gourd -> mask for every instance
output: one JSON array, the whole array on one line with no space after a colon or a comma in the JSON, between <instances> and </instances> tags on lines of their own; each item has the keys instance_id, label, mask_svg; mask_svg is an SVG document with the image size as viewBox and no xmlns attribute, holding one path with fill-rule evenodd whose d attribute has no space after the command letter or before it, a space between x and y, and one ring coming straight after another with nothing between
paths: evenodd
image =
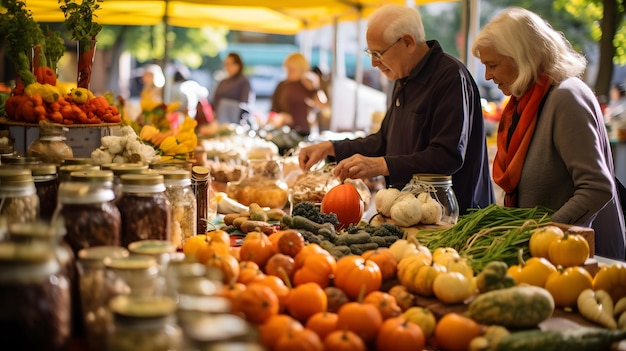
<instances>
[{"instance_id":1,"label":"gourd","mask_svg":"<svg viewBox=\"0 0 626 351\"><path fill-rule=\"evenodd\" d=\"M411 195L404 197L399 201L395 202L391 207L390 212L390 216L393 221L399 226L404 227L409 227L420 223L422 216L421 208L421 204L418 199Z\"/></svg>"},{"instance_id":2,"label":"gourd","mask_svg":"<svg viewBox=\"0 0 626 351\"><path fill-rule=\"evenodd\" d=\"M422 330L426 338L430 338L434 332L436 323L436 319L433 313L429 310L427 308L415 306L408 309L403 313L403 317L412 322L418 325Z\"/></svg>"},{"instance_id":3,"label":"gourd","mask_svg":"<svg viewBox=\"0 0 626 351\"><path fill-rule=\"evenodd\" d=\"M400 194L400 190L393 188L389 188L387 189L382 189L377 192L375 196L375 203L377 212L387 217L390 217L390 211L393 204L395 203L396 199Z\"/></svg>"},{"instance_id":4,"label":"gourd","mask_svg":"<svg viewBox=\"0 0 626 351\"><path fill-rule=\"evenodd\" d=\"M476 282L478 290L482 293L495 290L511 287L515 285L515 281L511 275L507 274L507 263L500 261L493 261L488 263L476 277Z\"/></svg>"},{"instance_id":5,"label":"gourd","mask_svg":"<svg viewBox=\"0 0 626 351\"><path fill-rule=\"evenodd\" d=\"M620 341L626 339L626 331L622 330L610 330L602 328L586 327L581 327L577 328L570 328L562 330L534 330L517 332L511 333L501 338L494 348L494 344L489 350L502 351L543 350L561 350L576 351L599 350L609 350L614 342Z\"/></svg>"},{"instance_id":6,"label":"gourd","mask_svg":"<svg viewBox=\"0 0 626 351\"><path fill-rule=\"evenodd\" d=\"M593 290L603 290L609 293L614 301L618 301L622 297L626 296L626 264L621 263L617 263L610 266L605 266L600 269L593 278Z\"/></svg>"},{"instance_id":7,"label":"gourd","mask_svg":"<svg viewBox=\"0 0 626 351\"><path fill-rule=\"evenodd\" d=\"M478 295L468 306L468 316L480 323L485 324L495 324L507 327L521 328L528 327L533 327L550 317L554 311L555 305L553 298L548 291L542 288L533 286L517 286L504 289L495 290Z\"/></svg>"}]
</instances>

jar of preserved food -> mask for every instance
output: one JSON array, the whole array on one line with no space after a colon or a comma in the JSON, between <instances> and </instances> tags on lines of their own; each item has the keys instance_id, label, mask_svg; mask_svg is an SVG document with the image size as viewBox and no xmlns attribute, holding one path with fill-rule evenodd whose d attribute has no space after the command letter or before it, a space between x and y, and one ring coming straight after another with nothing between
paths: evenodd
<instances>
[{"instance_id":1,"label":"jar of preserved food","mask_svg":"<svg viewBox=\"0 0 626 351\"><path fill-rule=\"evenodd\" d=\"M2 156L6 156L15 155L14 145L15 141L10 132L11 131L7 129L3 129L1 130L0 131L0 157ZM0 159L0 164L1 162L1 157Z\"/></svg>"},{"instance_id":2,"label":"jar of preserved food","mask_svg":"<svg viewBox=\"0 0 626 351\"><path fill-rule=\"evenodd\" d=\"M93 163L92 159L91 158L87 158L71 157L73 158L68 158L64 159L61 165L92 165Z\"/></svg>"},{"instance_id":3,"label":"jar of preserved food","mask_svg":"<svg viewBox=\"0 0 626 351\"><path fill-rule=\"evenodd\" d=\"M61 164L65 159L73 158L73 152L71 147L67 144L65 135L69 128L64 127L61 125L49 123L50 122L40 121L39 126L39 137L29 145L26 155L32 157L36 157L45 163Z\"/></svg>"},{"instance_id":4,"label":"jar of preserved food","mask_svg":"<svg viewBox=\"0 0 626 351\"><path fill-rule=\"evenodd\" d=\"M39 198L40 208L40 218L44 220L50 220L57 206L58 190L59 183L56 166L53 164L40 163L42 164L35 164L28 166L31 170L36 189L37 194Z\"/></svg>"},{"instance_id":5,"label":"jar of preserved food","mask_svg":"<svg viewBox=\"0 0 626 351\"><path fill-rule=\"evenodd\" d=\"M82 249L78 253L77 265L79 276L79 297L81 304L82 319L84 326L86 340L89 345L90 349L96 351L105 349L105 345L108 327L112 322L112 317L108 305L111 298L115 296L115 290L106 284L104 259L108 258L111 259L128 257L129 253L127 249L117 246L100 246Z\"/></svg>"},{"instance_id":6,"label":"jar of preserved food","mask_svg":"<svg viewBox=\"0 0 626 351\"><path fill-rule=\"evenodd\" d=\"M86 183L101 186L108 189L113 189L113 182L114 176L112 171L108 170L87 170L85 171L77 171L70 173L70 181L82 183Z\"/></svg>"},{"instance_id":7,"label":"jar of preserved food","mask_svg":"<svg viewBox=\"0 0 626 351\"><path fill-rule=\"evenodd\" d=\"M204 350L208 349L214 345L225 342L258 342L258 333L245 319L233 314L208 314L203 317L192 321L185 326L185 333L191 346L198 350Z\"/></svg>"},{"instance_id":8,"label":"jar of preserved food","mask_svg":"<svg viewBox=\"0 0 626 351\"><path fill-rule=\"evenodd\" d=\"M247 206L252 203L256 203L262 207L277 208L283 208L286 204L288 200L288 191L286 183L284 182L281 162L274 160L249 160L247 164L247 176L238 182L229 183L227 189L228 196Z\"/></svg>"},{"instance_id":9,"label":"jar of preserved food","mask_svg":"<svg viewBox=\"0 0 626 351\"><path fill-rule=\"evenodd\" d=\"M122 216L121 245L125 247L132 242L142 240L163 240L170 241L171 215L171 205L165 194L165 188L163 176L158 174L125 174L121 176L121 193L116 202L118 208Z\"/></svg>"},{"instance_id":10,"label":"jar of preserved food","mask_svg":"<svg viewBox=\"0 0 626 351\"><path fill-rule=\"evenodd\" d=\"M82 164L77 165L64 165L59 167L59 181L62 182L71 181L71 173L81 171L95 171L100 169L100 167L96 165Z\"/></svg>"},{"instance_id":11,"label":"jar of preserved food","mask_svg":"<svg viewBox=\"0 0 626 351\"><path fill-rule=\"evenodd\" d=\"M139 255L145 255L153 257L156 261L162 273L165 274L172 253L176 252L176 248L172 242L161 240L141 240L133 242L128 245L128 249L131 253Z\"/></svg>"},{"instance_id":12,"label":"jar of preserved food","mask_svg":"<svg viewBox=\"0 0 626 351\"><path fill-rule=\"evenodd\" d=\"M211 201L212 197L210 193L211 185L210 171L208 168L201 166L195 166L192 168L191 179L191 185L196 201L196 229L197 233L203 234L207 232L210 224L213 222L217 214L217 205L215 201Z\"/></svg>"},{"instance_id":13,"label":"jar of preserved food","mask_svg":"<svg viewBox=\"0 0 626 351\"><path fill-rule=\"evenodd\" d=\"M150 163L149 168L159 171L168 170L172 170L176 169L185 170L190 172L192 168L192 163L188 161L184 160L174 159L166 161L162 161Z\"/></svg>"},{"instance_id":14,"label":"jar of preserved food","mask_svg":"<svg viewBox=\"0 0 626 351\"><path fill-rule=\"evenodd\" d=\"M410 182L401 190L411 192L417 196L421 193L428 193L443 206L443 212L441 222L451 224L456 224L459 216L459 208L455 194L452 187L452 180L451 176L434 174L414 174Z\"/></svg>"},{"instance_id":15,"label":"jar of preserved food","mask_svg":"<svg viewBox=\"0 0 626 351\"><path fill-rule=\"evenodd\" d=\"M68 181L59 184L58 204L53 218L60 217L64 219L67 232L66 239L75 254L83 248L94 246L120 246L122 219L120 212L113 202L114 196L112 189L103 186L97 183L85 183Z\"/></svg>"},{"instance_id":16,"label":"jar of preserved food","mask_svg":"<svg viewBox=\"0 0 626 351\"><path fill-rule=\"evenodd\" d=\"M24 223L34 221L38 218L40 209L39 199L30 169L10 168L2 168L0 171L0 216L5 216L7 219L7 225L14 223Z\"/></svg>"},{"instance_id":17,"label":"jar of preserved food","mask_svg":"<svg viewBox=\"0 0 626 351\"><path fill-rule=\"evenodd\" d=\"M106 284L111 287L112 295L156 296L162 295L165 291L164 278L161 278L159 268L156 261L153 257L142 255L131 255L127 257L115 258L104 258Z\"/></svg>"},{"instance_id":18,"label":"jar of preserved food","mask_svg":"<svg viewBox=\"0 0 626 351\"><path fill-rule=\"evenodd\" d=\"M55 259L53 250L47 244L28 244L9 242L1 242L0 247L0 339L4 350L67 350L71 335L70 285L66 277L61 274L59 262Z\"/></svg>"},{"instance_id":19,"label":"jar of preserved food","mask_svg":"<svg viewBox=\"0 0 626 351\"><path fill-rule=\"evenodd\" d=\"M178 299L177 320L179 324L183 329L206 316L211 315L215 315L231 313L231 302L228 298L220 296L185 294L179 294Z\"/></svg>"},{"instance_id":20,"label":"jar of preserved food","mask_svg":"<svg viewBox=\"0 0 626 351\"><path fill-rule=\"evenodd\" d=\"M110 170L114 173L113 188L117 199L121 193L121 176L127 174L140 174L148 169L148 165L140 163L125 163L121 164L106 164L101 167L104 170Z\"/></svg>"},{"instance_id":21,"label":"jar of preserved food","mask_svg":"<svg viewBox=\"0 0 626 351\"><path fill-rule=\"evenodd\" d=\"M34 157L25 157L18 155L12 154L10 155L3 155L2 154L0 163L3 165L20 166L33 164L42 163L38 158Z\"/></svg>"},{"instance_id":22,"label":"jar of preserved food","mask_svg":"<svg viewBox=\"0 0 626 351\"><path fill-rule=\"evenodd\" d=\"M134 351L138 350L165 351L179 350L182 346L182 332L175 322L176 303L173 299L166 297L151 297L117 296L111 300L110 307L114 317L114 323L107 339L107 351Z\"/></svg>"},{"instance_id":23,"label":"jar of preserved food","mask_svg":"<svg viewBox=\"0 0 626 351\"><path fill-rule=\"evenodd\" d=\"M163 175L164 179L164 184L166 188L165 193L170 203L171 213L171 226L170 233L172 242L178 250L182 250L183 245L187 239L197 234L197 208L196 197L191 185L191 172L180 169L178 170L159 170L159 173Z\"/></svg>"}]
</instances>

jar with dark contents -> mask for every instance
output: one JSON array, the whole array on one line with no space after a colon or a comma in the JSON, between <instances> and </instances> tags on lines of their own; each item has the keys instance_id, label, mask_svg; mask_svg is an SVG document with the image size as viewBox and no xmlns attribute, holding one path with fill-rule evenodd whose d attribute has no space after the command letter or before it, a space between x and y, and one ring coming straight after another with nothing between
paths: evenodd
<instances>
[{"instance_id":1,"label":"jar with dark contents","mask_svg":"<svg viewBox=\"0 0 626 351\"><path fill-rule=\"evenodd\" d=\"M142 240L162 240L171 241L171 205L165 194L165 188L163 176L159 174L123 174L121 178L121 193L117 199L116 204L121 214L122 223L121 238L121 246L127 247L132 242Z\"/></svg>"},{"instance_id":2,"label":"jar with dark contents","mask_svg":"<svg viewBox=\"0 0 626 351\"><path fill-rule=\"evenodd\" d=\"M61 164L66 159L73 158L73 152L71 147L67 144L65 135L68 130L68 128L61 126L63 125L54 124L44 121L40 121L39 126L39 137L29 145L26 154L27 156L39 158L42 162L46 163Z\"/></svg>"},{"instance_id":3,"label":"jar with dark contents","mask_svg":"<svg viewBox=\"0 0 626 351\"><path fill-rule=\"evenodd\" d=\"M68 181L59 184L58 205L53 218L60 217L64 219L67 232L65 239L76 255L83 248L95 246L119 246L121 234L121 213L113 202L114 196L112 189L94 183L72 182Z\"/></svg>"},{"instance_id":4,"label":"jar with dark contents","mask_svg":"<svg viewBox=\"0 0 626 351\"><path fill-rule=\"evenodd\" d=\"M57 206L58 189L59 183L56 165L43 163L41 164L36 164L28 166L31 170L40 204L40 218L43 220L50 220Z\"/></svg>"},{"instance_id":5,"label":"jar with dark contents","mask_svg":"<svg viewBox=\"0 0 626 351\"><path fill-rule=\"evenodd\" d=\"M191 172L182 170L159 170L159 173L163 175L166 189L165 193L171 205L171 228L170 233L172 242L179 251L182 251L182 247L186 240L197 234L197 208L196 197L191 186Z\"/></svg>"},{"instance_id":6,"label":"jar with dark contents","mask_svg":"<svg viewBox=\"0 0 626 351\"><path fill-rule=\"evenodd\" d=\"M196 219L197 233L203 234L208 232L209 223L212 223L216 215L216 211L212 213L211 204L210 190L211 186L210 171L208 168L200 166L194 166L192 169L191 179L193 192L196 199L196 209L197 207Z\"/></svg>"},{"instance_id":7,"label":"jar with dark contents","mask_svg":"<svg viewBox=\"0 0 626 351\"><path fill-rule=\"evenodd\" d=\"M70 285L66 277L60 274L60 266L49 245L41 244L28 244L9 242L1 242L0 247L0 338L3 350L48 350L53 351L67 350L71 336Z\"/></svg>"},{"instance_id":8,"label":"jar with dark contents","mask_svg":"<svg viewBox=\"0 0 626 351\"><path fill-rule=\"evenodd\" d=\"M84 334L90 350L96 351L105 350L105 345L108 327L112 324L112 317L108 305L111 298L115 296L114 291L106 284L105 277L105 269L104 260L128 257L129 253L127 249L117 246L100 246L87 248L80 250L78 254L77 265L79 276L79 297L81 304L82 320L84 324Z\"/></svg>"},{"instance_id":9,"label":"jar with dark contents","mask_svg":"<svg viewBox=\"0 0 626 351\"><path fill-rule=\"evenodd\" d=\"M102 169L111 170L114 174L113 189L117 199L121 193L121 176L127 174L140 174L147 170L148 170L148 165L140 163L124 163L122 164L108 164L102 165Z\"/></svg>"},{"instance_id":10,"label":"jar with dark contents","mask_svg":"<svg viewBox=\"0 0 626 351\"><path fill-rule=\"evenodd\" d=\"M182 346L182 332L175 322L176 303L173 299L166 297L144 297L118 296L111 300L110 307L114 317L114 323L107 340L107 351L134 351L139 350L162 351L179 350Z\"/></svg>"},{"instance_id":11,"label":"jar with dark contents","mask_svg":"<svg viewBox=\"0 0 626 351\"><path fill-rule=\"evenodd\" d=\"M34 221L38 218L40 209L39 199L30 169L12 168L2 168L0 171L0 216L6 216L8 225L15 223L25 223Z\"/></svg>"},{"instance_id":12,"label":"jar with dark contents","mask_svg":"<svg viewBox=\"0 0 626 351\"><path fill-rule=\"evenodd\" d=\"M59 182L65 182L71 180L71 173L81 171L91 171L100 170L100 167L96 165L82 164L80 165L66 165L60 166L58 170Z\"/></svg>"}]
</instances>

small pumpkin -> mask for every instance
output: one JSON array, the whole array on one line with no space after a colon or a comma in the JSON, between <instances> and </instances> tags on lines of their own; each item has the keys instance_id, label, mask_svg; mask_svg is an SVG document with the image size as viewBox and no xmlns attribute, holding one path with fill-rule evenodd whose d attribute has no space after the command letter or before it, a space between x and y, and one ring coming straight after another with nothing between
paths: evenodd
<instances>
[{"instance_id":1,"label":"small pumpkin","mask_svg":"<svg viewBox=\"0 0 626 351\"><path fill-rule=\"evenodd\" d=\"M293 274L293 284L296 286L306 283L314 282L323 288L327 287L336 271L337 267L337 262L333 256L321 254L309 255L304 262L304 265Z\"/></svg>"},{"instance_id":2,"label":"small pumpkin","mask_svg":"<svg viewBox=\"0 0 626 351\"><path fill-rule=\"evenodd\" d=\"M417 292L417 276L421 268L425 266L429 266L431 264L431 260L423 254L417 254L404 258L399 262L398 267L398 278L402 285L406 286L408 290L414 293Z\"/></svg>"},{"instance_id":3,"label":"small pumpkin","mask_svg":"<svg viewBox=\"0 0 626 351\"><path fill-rule=\"evenodd\" d=\"M362 289L366 295L373 291L379 290L382 284L382 277L380 269L376 263L358 256L351 255L340 258L337 262L335 276L334 280L335 286L343 290L351 299L357 299Z\"/></svg>"},{"instance_id":4,"label":"small pumpkin","mask_svg":"<svg viewBox=\"0 0 626 351\"><path fill-rule=\"evenodd\" d=\"M260 284L269 287L276 295L278 299L279 303L279 312L283 312L285 310L288 299L290 294L290 290L286 284L278 277L270 275L266 275L261 278L255 280L253 284Z\"/></svg>"},{"instance_id":5,"label":"small pumpkin","mask_svg":"<svg viewBox=\"0 0 626 351\"><path fill-rule=\"evenodd\" d=\"M433 288L433 283L435 279L438 275L447 271L445 267L438 264L432 261L430 265L425 265L420 268L419 269L415 278L414 284L412 284L415 291L414 292L420 295L429 297L434 295Z\"/></svg>"},{"instance_id":6,"label":"small pumpkin","mask_svg":"<svg viewBox=\"0 0 626 351\"><path fill-rule=\"evenodd\" d=\"M366 347L362 339L355 333L351 331L347 330L336 330L328 335L324 340L324 350L343 351L366 351Z\"/></svg>"},{"instance_id":7,"label":"small pumpkin","mask_svg":"<svg viewBox=\"0 0 626 351\"><path fill-rule=\"evenodd\" d=\"M258 330L259 332L259 337L261 344L269 350L274 350L276 344L281 336L287 332L294 330L302 330L303 328L302 324L289 315L283 314L279 314L269 318L266 322L259 326Z\"/></svg>"},{"instance_id":8,"label":"small pumpkin","mask_svg":"<svg viewBox=\"0 0 626 351\"><path fill-rule=\"evenodd\" d=\"M230 245L217 241L213 242L204 242L200 243L195 255L198 262L205 264L215 255L229 255L230 251Z\"/></svg>"},{"instance_id":9,"label":"small pumpkin","mask_svg":"<svg viewBox=\"0 0 626 351\"><path fill-rule=\"evenodd\" d=\"M416 197L411 194L410 196L404 196L400 199L395 202L392 206L390 212L391 219L399 226L404 227L410 227L420 223L422 217L421 208L421 203Z\"/></svg>"},{"instance_id":10,"label":"small pumpkin","mask_svg":"<svg viewBox=\"0 0 626 351\"><path fill-rule=\"evenodd\" d=\"M432 256L434 261L439 264L443 265L444 267L448 267L449 263L454 260L461 258L458 252L454 248L446 247L438 248L434 251Z\"/></svg>"},{"instance_id":11,"label":"small pumpkin","mask_svg":"<svg viewBox=\"0 0 626 351\"><path fill-rule=\"evenodd\" d=\"M242 292L235 298L233 308L234 312L244 315L249 322L256 324L263 324L271 317L278 314L279 308L279 300L275 293L267 286L256 283L252 283Z\"/></svg>"},{"instance_id":12,"label":"small pumpkin","mask_svg":"<svg viewBox=\"0 0 626 351\"><path fill-rule=\"evenodd\" d=\"M381 313L383 320L401 315L402 311L398 305L394 297L387 293L380 291L374 291L367 294L363 300L363 303L368 304L372 304L378 308Z\"/></svg>"},{"instance_id":13,"label":"small pumpkin","mask_svg":"<svg viewBox=\"0 0 626 351\"><path fill-rule=\"evenodd\" d=\"M365 343L369 343L375 340L382 325L383 321L382 315L377 307L371 304L366 304L359 302L349 302L341 307L337 314L338 314L338 328L342 330L349 330L357 334Z\"/></svg>"},{"instance_id":14,"label":"small pumpkin","mask_svg":"<svg viewBox=\"0 0 626 351\"><path fill-rule=\"evenodd\" d=\"M300 330L291 330L281 336L276 343L275 350L288 351L324 351L324 347L322 342L318 335L312 330L304 328Z\"/></svg>"},{"instance_id":15,"label":"small pumpkin","mask_svg":"<svg viewBox=\"0 0 626 351\"><path fill-rule=\"evenodd\" d=\"M236 282L239 274L240 268L239 263L236 258L229 254L223 255L219 255L215 254L206 263L207 267L213 267L217 269L221 272L222 278L222 282L225 284L230 284Z\"/></svg>"},{"instance_id":16,"label":"small pumpkin","mask_svg":"<svg viewBox=\"0 0 626 351\"><path fill-rule=\"evenodd\" d=\"M425 337L420 327L401 316L385 320L381 327L376 340L377 350L411 351L418 350L423 350L425 346Z\"/></svg>"},{"instance_id":17,"label":"small pumpkin","mask_svg":"<svg viewBox=\"0 0 626 351\"><path fill-rule=\"evenodd\" d=\"M559 239L563 238L564 234L563 229L553 225L549 225L538 228L533 231L529 240L529 251L532 257L542 257L548 259L549 257L549 247L551 243Z\"/></svg>"},{"instance_id":18,"label":"small pumpkin","mask_svg":"<svg viewBox=\"0 0 626 351\"><path fill-rule=\"evenodd\" d=\"M254 234L248 233L241 246L240 253L240 259L246 261L252 261L261 267L264 266L267 261L274 253L271 241L269 239L265 234L257 232L251 232Z\"/></svg>"},{"instance_id":19,"label":"small pumpkin","mask_svg":"<svg viewBox=\"0 0 626 351\"><path fill-rule=\"evenodd\" d=\"M313 243L310 243L303 248L296 256L294 259L295 263L295 269L299 269L303 266L306 259L309 255L315 254L319 254L330 255L328 251L324 249L317 244Z\"/></svg>"},{"instance_id":20,"label":"small pumpkin","mask_svg":"<svg viewBox=\"0 0 626 351\"><path fill-rule=\"evenodd\" d=\"M454 304L463 302L472 296L475 291L475 286L470 279L458 272L445 272L438 275L433 282L433 291L435 296L441 301L447 304Z\"/></svg>"},{"instance_id":21,"label":"small pumpkin","mask_svg":"<svg viewBox=\"0 0 626 351\"><path fill-rule=\"evenodd\" d=\"M256 264L252 265L248 265L240 263L240 269L239 274L237 278L237 282L247 285L258 279L262 279L265 275L258 267Z\"/></svg>"},{"instance_id":22,"label":"small pumpkin","mask_svg":"<svg viewBox=\"0 0 626 351\"><path fill-rule=\"evenodd\" d=\"M379 248L374 250L369 250L365 252L361 255L364 259L373 261L379 266L381 273L382 279L385 280L392 279L396 277L398 263L394 256L389 248Z\"/></svg>"},{"instance_id":23,"label":"small pumpkin","mask_svg":"<svg viewBox=\"0 0 626 351\"><path fill-rule=\"evenodd\" d=\"M277 244L279 252L287 255L291 257L295 257L305 245L305 241L301 233L292 229L288 229L290 230L286 230L281 234Z\"/></svg>"},{"instance_id":24,"label":"small pumpkin","mask_svg":"<svg viewBox=\"0 0 626 351\"><path fill-rule=\"evenodd\" d=\"M304 322L313 315L317 313L326 311L328 302L327 297L323 289L317 283L306 283L296 287L291 290L289 298L287 302L287 309L291 316L302 322Z\"/></svg>"},{"instance_id":25,"label":"small pumpkin","mask_svg":"<svg viewBox=\"0 0 626 351\"><path fill-rule=\"evenodd\" d=\"M338 222L337 229L342 229L349 226L351 224L358 224L362 218L364 210L364 204L358 191L355 186L349 183L345 183L334 186L323 197L321 205L321 212L328 214L333 213L337 215Z\"/></svg>"},{"instance_id":26,"label":"small pumpkin","mask_svg":"<svg viewBox=\"0 0 626 351\"><path fill-rule=\"evenodd\" d=\"M416 296L409 291L405 286L399 284L392 287L388 292L390 295L394 296L396 302L402 311L406 311L410 308L415 305L416 300Z\"/></svg>"},{"instance_id":27,"label":"small pumpkin","mask_svg":"<svg viewBox=\"0 0 626 351\"><path fill-rule=\"evenodd\" d=\"M382 189L377 192L375 196L375 204L377 212L387 217L390 217L390 213L391 207L394 203L396 199L400 194L400 190L393 188L388 188L386 189Z\"/></svg>"},{"instance_id":28,"label":"small pumpkin","mask_svg":"<svg viewBox=\"0 0 626 351\"><path fill-rule=\"evenodd\" d=\"M593 279L587 270L579 266L563 268L562 266L558 266L557 271L550 274L545 284L545 289L549 291L553 298L556 306L561 307L572 307L576 306L578 296L586 289L590 289L593 288Z\"/></svg>"},{"instance_id":29,"label":"small pumpkin","mask_svg":"<svg viewBox=\"0 0 626 351\"><path fill-rule=\"evenodd\" d=\"M593 281L593 290L605 290L616 304L621 298L626 296L626 264L616 264L618 263L603 267L595 274Z\"/></svg>"},{"instance_id":30,"label":"small pumpkin","mask_svg":"<svg viewBox=\"0 0 626 351\"><path fill-rule=\"evenodd\" d=\"M230 235L225 231L220 229L216 229L211 231L206 234L207 241L218 241L228 245L230 245Z\"/></svg>"},{"instance_id":31,"label":"small pumpkin","mask_svg":"<svg viewBox=\"0 0 626 351\"><path fill-rule=\"evenodd\" d=\"M330 286L324 289L325 293L326 293L328 302L327 307L327 311L330 312L336 313L339 309L342 306L346 303L350 302L348 296L340 289L336 287Z\"/></svg>"},{"instance_id":32,"label":"small pumpkin","mask_svg":"<svg viewBox=\"0 0 626 351\"><path fill-rule=\"evenodd\" d=\"M518 265L511 266L507 269L507 273L512 277L517 285L524 283L540 287L544 287L549 276L556 271L556 267L549 261L545 258L541 257L532 257L527 260L523 259L522 249L518 253Z\"/></svg>"},{"instance_id":33,"label":"small pumpkin","mask_svg":"<svg viewBox=\"0 0 626 351\"><path fill-rule=\"evenodd\" d=\"M430 259L432 259L432 255L429 249L423 245L419 243L419 241L412 236L409 240L403 239L396 240L389 248L395 259L399 262L404 258L409 256L416 255L422 253Z\"/></svg>"},{"instance_id":34,"label":"small pumpkin","mask_svg":"<svg viewBox=\"0 0 626 351\"><path fill-rule=\"evenodd\" d=\"M265 265L264 269L266 274L274 275L282 279L286 283L286 279L292 279L293 275L295 271L295 262L293 258L287 255L279 253L276 253L270 257Z\"/></svg>"},{"instance_id":35,"label":"small pumpkin","mask_svg":"<svg viewBox=\"0 0 626 351\"><path fill-rule=\"evenodd\" d=\"M416 324L421 328L424 335L427 339L431 337L434 333L435 328L436 324L436 319L433 313L429 309L422 307L415 306L410 308L403 313L403 317L408 320Z\"/></svg>"},{"instance_id":36,"label":"small pumpkin","mask_svg":"<svg viewBox=\"0 0 626 351\"><path fill-rule=\"evenodd\" d=\"M231 283L233 284L225 285L219 294L219 296L225 297L233 303L236 299L238 295L242 292L246 290L247 286L241 283Z\"/></svg>"},{"instance_id":37,"label":"small pumpkin","mask_svg":"<svg viewBox=\"0 0 626 351\"><path fill-rule=\"evenodd\" d=\"M548 250L549 260L555 265L560 265L564 267L582 266L589 257L590 252L590 248L588 243L583 236L576 234L570 234L566 232L562 238L551 243Z\"/></svg>"},{"instance_id":38,"label":"small pumpkin","mask_svg":"<svg viewBox=\"0 0 626 351\"><path fill-rule=\"evenodd\" d=\"M328 312L318 312L310 317L307 321L305 327L316 332L322 341L332 332L337 330L338 320L338 316L336 313Z\"/></svg>"}]
</instances>

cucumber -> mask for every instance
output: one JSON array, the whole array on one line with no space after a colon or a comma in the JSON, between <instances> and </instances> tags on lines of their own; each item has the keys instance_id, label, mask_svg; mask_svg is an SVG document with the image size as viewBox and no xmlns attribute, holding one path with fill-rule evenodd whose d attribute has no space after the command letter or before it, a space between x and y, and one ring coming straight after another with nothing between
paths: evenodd
<instances>
[{"instance_id":1,"label":"cucumber","mask_svg":"<svg viewBox=\"0 0 626 351\"><path fill-rule=\"evenodd\" d=\"M360 232L356 234L344 234L338 235L335 241L335 245L344 245L348 246L352 244L362 244L366 243L371 242L371 238L369 233L364 232Z\"/></svg>"},{"instance_id":2,"label":"cucumber","mask_svg":"<svg viewBox=\"0 0 626 351\"><path fill-rule=\"evenodd\" d=\"M510 334L500 339L495 350L498 351L560 351L609 351L612 343L626 339L626 330L612 330L601 328L585 327L577 328L562 330L536 330L516 332Z\"/></svg>"}]
</instances>

